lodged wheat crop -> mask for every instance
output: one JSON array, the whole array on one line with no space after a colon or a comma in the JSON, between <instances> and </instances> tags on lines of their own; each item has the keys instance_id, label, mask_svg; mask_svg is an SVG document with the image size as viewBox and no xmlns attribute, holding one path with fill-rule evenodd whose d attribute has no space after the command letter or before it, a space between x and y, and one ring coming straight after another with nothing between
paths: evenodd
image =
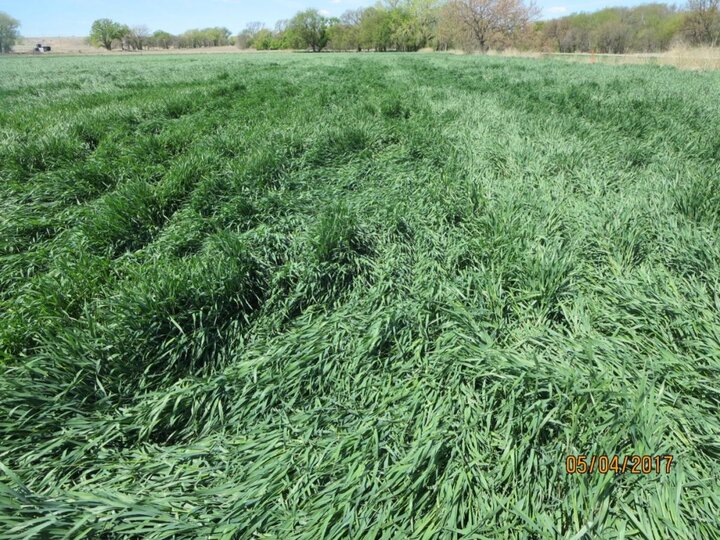
<instances>
[{"instance_id":1,"label":"lodged wheat crop","mask_svg":"<svg viewBox=\"0 0 720 540\"><path fill-rule=\"evenodd\" d=\"M580 538L720 539L720 73L693 73L655 66L578 65L555 61L439 55L278 55L0 59L0 538L328 538ZM650 474L567 474L566 457L589 456L673 455L672 468Z\"/></svg>"}]
</instances>

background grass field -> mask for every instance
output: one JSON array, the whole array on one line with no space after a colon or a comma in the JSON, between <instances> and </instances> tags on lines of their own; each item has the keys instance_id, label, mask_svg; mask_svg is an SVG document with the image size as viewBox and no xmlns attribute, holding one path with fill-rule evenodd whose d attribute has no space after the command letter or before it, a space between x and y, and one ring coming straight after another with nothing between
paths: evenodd
<instances>
[{"instance_id":1,"label":"background grass field","mask_svg":"<svg viewBox=\"0 0 720 540\"><path fill-rule=\"evenodd\" d=\"M0 538L50 537L223 538L720 538L720 243L720 73L693 73L655 66L583 65L549 61L434 55L278 55L9 58L0 61ZM670 474L567 476L565 457L574 454L673 454Z\"/></svg>"}]
</instances>

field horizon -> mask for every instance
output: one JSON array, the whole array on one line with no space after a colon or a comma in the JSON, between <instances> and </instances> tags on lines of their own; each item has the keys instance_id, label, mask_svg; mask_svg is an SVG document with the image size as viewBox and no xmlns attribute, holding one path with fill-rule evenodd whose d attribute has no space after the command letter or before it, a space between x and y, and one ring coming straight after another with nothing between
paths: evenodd
<instances>
[{"instance_id":1,"label":"field horizon","mask_svg":"<svg viewBox=\"0 0 720 540\"><path fill-rule=\"evenodd\" d=\"M653 66L587 64L459 54L271 54L0 57L0 361L0 538L281 538L286 539L351 538L720 539L720 240L720 73ZM566 467L577 456L673 458L653 470L580 474Z\"/></svg>"},{"instance_id":2,"label":"field horizon","mask_svg":"<svg viewBox=\"0 0 720 540\"><path fill-rule=\"evenodd\" d=\"M613 65L625 65L632 64L670 66L680 69L691 70L720 70L720 47L690 47L680 43L669 50L661 53L595 54L587 53L561 53L510 49L503 51L488 51L488 53L470 53L458 50L440 51L425 49L409 54L466 55L478 56L531 58L538 60L559 60L591 64L602 63ZM167 49L151 48L141 51L124 51L117 49L110 51L90 45L85 37L70 36L36 38L24 36L15 48L13 55L32 55L36 43L42 43L53 47L52 52L43 56L90 55L111 56L179 55L212 54L292 54L292 51L278 50L257 51L253 49L240 49L235 46L225 46L198 48L173 48ZM319 54L356 54L346 51L327 51ZM361 54L379 54L365 52Z\"/></svg>"}]
</instances>

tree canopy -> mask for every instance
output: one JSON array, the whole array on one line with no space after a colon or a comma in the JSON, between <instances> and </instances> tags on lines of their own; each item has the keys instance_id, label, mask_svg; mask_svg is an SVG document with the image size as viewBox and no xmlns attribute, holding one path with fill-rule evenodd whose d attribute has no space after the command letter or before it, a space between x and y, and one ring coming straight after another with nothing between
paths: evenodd
<instances>
[{"instance_id":1,"label":"tree canopy","mask_svg":"<svg viewBox=\"0 0 720 540\"><path fill-rule=\"evenodd\" d=\"M306 10L299 13L287 24L273 32L265 29L247 28L238 36L237 42L239 47L260 49L267 48L300 47L319 51L329 47L335 50L416 51L424 47L447 48L451 45L464 48L483 49L499 45L498 36L508 37L521 29L535 14L533 7L522 0L383 0L372 6L348 11L338 18L327 18L316 10ZM477 35L470 32L469 22L462 10L463 7L477 8L481 6L487 19L483 22L486 29L482 40L476 39Z\"/></svg>"},{"instance_id":2,"label":"tree canopy","mask_svg":"<svg viewBox=\"0 0 720 540\"><path fill-rule=\"evenodd\" d=\"M113 41L124 38L128 29L126 26L106 18L95 20L92 25L90 35L90 42L97 47L103 47L108 50L112 49Z\"/></svg>"},{"instance_id":3,"label":"tree canopy","mask_svg":"<svg viewBox=\"0 0 720 540\"><path fill-rule=\"evenodd\" d=\"M8 14L4 12L0 12L0 53L8 53L12 51L12 47L16 44L16 42L19 37L18 29L20 25L19 21Z\"/></svg>"},{"instance_id":4,"label":"tree canopy","mask_svg":"<svg viewBox=\"0 0 720 540\"><path fill-rule=\"evenodd\" d=\"M328 42L328 35L329 19L320 14L318 10L314 9L308 9L297 14L291 19L288 26L288 30L293 34L298 45L302 47L311 48L314 52L318 52L325 48Z\"/></svg>"},{"instance_id":5,"label":"tree canopy","mask_svg":"<svg viewBox=\"0 0 720 540\"><path fill-rule=\"evenodd\" d=\"M279 21L272 29L259 22L249 23L235 38L226 27L191 29L176 36L160 30L152 34L145 26L129 27L107 19L96 20L91 31L91 42L110 50L115 42L125 49L140 50L150 47L164 48L200 48L235 44L240 48L263 50L290 49L372 51L416 51L423 48L477 50L513 48L572 53L593 51L601 53L656 52L667 50L679 39L694 45L720 45L720 0L690 0L684 9L661 3L645 4L630 8L607 8L591 13L577 13L551 20L538 21L539 11L531 0L380 0L372 6L349 10L338 17L329 17L315 9L302 10L289 20ZM1 37L3 50L7 50L9 40L3 33Z\"/></svg>"},{"instance_id":6,"label":"tree canopy","mask_svg":"<svg viewBox=\"0 0 720 540\"><path fill-rule=\"evenodd\" d=\"M685 24L685 34L687 38L692 44L699 45L706 45L715 46L720 45L720 0L689 0L688 5L688 14Z\"/></svg>"},{"instance_id":7,"label":"tree canopy","mask_svg":"<svg viewBox=\"0 0 720 540\"><path fill-rule=\"evenodd\" d=\"M631 8L608 8L592 13L581 13L538 24L535 29L539 36L539 47L566 53L579 52L618 53L635 52L656 52L667 50L680 33L686 14L671 6L663 4L646 4Z\"/></svg>"}]
</instances>

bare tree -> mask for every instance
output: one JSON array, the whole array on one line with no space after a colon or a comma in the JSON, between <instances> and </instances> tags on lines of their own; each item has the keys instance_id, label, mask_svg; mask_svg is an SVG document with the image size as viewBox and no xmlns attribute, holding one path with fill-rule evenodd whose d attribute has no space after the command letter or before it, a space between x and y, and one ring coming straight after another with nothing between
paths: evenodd
<instances>
[{"instance_id":1,"label":"bare tree","mask_svg":"<svg viewBox=\"0 0 720 540\"><path fill-rule=\"evenodd\" d=\"M532 2L527 3L522 0L452 0L448 4L451 16L457 24L466 30L474 46L485 52L495 43L511 37L521 30L540 13Z\"/></svg>"},{"instance_id":2,"label":"bare tree","mask_svg":"<svg viewBox=\"0 0 720 540\"><path fill-rule=\"evenodd\" d=\"M245 29L249 34L254 35L256 34L265 27L264 23L255 21L256 22L251 22L246 25Z\"/></svg>"},{"instance_id":3,"label":"bare tree","mask_svg":"<svg viewBox=\"0 0 720 540\"><path fill-rule=\"evenodd\" d=\"M143 47L147 45L150 37L150 31L147 26L143 25L131 27L127 35L127 40L129 45L136 50L143 50Z\"/></svg>"},{"instance_id":4,"label":"bare tree","mask_svg":"<svg viewBox=\"0 0 720 540\"><path fill-rule=\"evenodd\" d=\"M714 46L720 44L720 0L688 0L688 12L685 31L687 38L694 44L702 44Z\"/></svg>"},{"instance_id":5,"label":"bare tree","mask_svg":"<svg viewBox=\"0 0 720 540\"><path fill-rule=\"evenodd\" d=\"M287 19L281 19L276 22L274 30L276 34L280 34L287 31L288 27L289 27L290 21Z\"/></svg>"},{"instance_id":6,"label":"bare tree","mask_svg":"<svg viewBox=\"0 0 720 540\"><path fill-rule=\"evenodd\" d=\"M250 22L236 38L236 46L241 49L246 49L252 46L253 43L260 31L264 29L264 23L260 22Z\"/></svg>"},{"instance_id":7,"label":"bare tree","mask_svg":"<svg viewBox=\"0 0 720 540\"><path fill-rule=\"evenodd\" d=\"M348 10L343 13L340 18L341 23L346 29L346 43L350 48L357 49L358 52L362 51L360 40L360 28L362 21L363 11L362 7L354 10Z\"/></svg>"},{"instance_id":8,"label":"bare tree","mask_svg":"<svg viewBox=\"0 0 720 540\"><path fill-rule=\"evenodd\" d=\"M566 19L554 19L546 22L543 28L544 37L552 44L553 48L560 52L567 52L563 50L563 42L565 37L569 31L569 25Z\"/></svg>"}]
</instances>

